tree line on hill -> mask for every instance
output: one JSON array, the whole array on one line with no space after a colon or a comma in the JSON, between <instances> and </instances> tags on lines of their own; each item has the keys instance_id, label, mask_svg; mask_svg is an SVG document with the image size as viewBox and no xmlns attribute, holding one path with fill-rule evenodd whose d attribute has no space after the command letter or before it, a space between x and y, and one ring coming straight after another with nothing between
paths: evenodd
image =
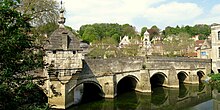
<instances>
[{"instance_id":1,"label":"tree line on hill","mask_svg":"<svg viewBox=\"0 0 220 110\"><path fill-rule=\"evenodd\" d=\"M99 23L101 24L95 23L96 24L92 24L82 25L78 31L77 31L82 40L88 42L92 42L98 40L100 40L106 37L110 37L114 39L119 43L120 37L126 36L135 37L139 37L144 36L144 34L147 30L150 35L151 40L154 36L161 36L162 38L166 38L169 36L173 36L177 35L181 33L186 33L190 35L191 37L197 35L199 35L199 39L202 40L207 39L211 32L211 30L210 26L205 24L190 26L184 26L180 27L178 26L174 27L168 26L163 30L162 31L155 25L148 29L147 27L143 27L139 35L134 26L127 24L122 25L115 23L116 24L106 23Z\"/></svg>"}]
</instances>

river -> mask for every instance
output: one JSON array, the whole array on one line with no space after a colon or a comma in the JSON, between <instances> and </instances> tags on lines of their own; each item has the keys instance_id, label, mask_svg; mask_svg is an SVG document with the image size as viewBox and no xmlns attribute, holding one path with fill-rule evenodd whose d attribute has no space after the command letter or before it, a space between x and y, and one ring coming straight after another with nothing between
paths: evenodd
<instances>
[{"instance_id":1,"label":"river","mask_svg":"<svg viewBox=\"0 0 220 110\"><path fill-rule=\"evenodd\" d=\"M133 91L122 93L124 94L119 94L116 98L112 99L100 99L93 101L85 102L78 105L74 105L67 110L218 110L218 108L214 107L220 105L213 99L212 98L211 91L210 87L200 84L201 85L189 84L181 84L179 89L171 88L160 87L154 88L152 89L152 93L142 93ZM83 100L87 100L85 97Z\"/></svg>"}]
</instances>

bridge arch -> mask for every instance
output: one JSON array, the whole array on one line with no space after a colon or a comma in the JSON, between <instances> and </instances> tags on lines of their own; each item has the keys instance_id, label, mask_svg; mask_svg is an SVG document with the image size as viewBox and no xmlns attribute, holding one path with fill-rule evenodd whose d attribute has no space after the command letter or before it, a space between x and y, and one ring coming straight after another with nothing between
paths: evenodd
<instances>
[{"instance_id":1,"label":"bridge arch","mask_svg":"<svg viewBox=\"0 0 220 110\"><path fill-rule=\"evenodd\" d=\"M202 83L202 79L204 75L205 77L205 73L203 71L199 70L198 72L197 70L197 74L199 82L200 83Z\"/></svg>"},{"instance_id":2,"label":"bridge arch","mask_svg":"<svg viewBox=\"0 0 220 110\"><path fill-rule=\"evenodd\" d=\"M117 94L120 94L128 91L132 91L135 90L136 87L139 81L139 80L136 76L132 75L128 75L126 76L119 79L121 80L118 80L117 87Z\"/></svg>"},{"instance_id":3,"label":"bridge arch","mask_svg":"<svg viewBox=\"0 0 220 110\"><path fill-rule=\"evenodd\" d=\"M104 93L102 89L102 87L98 82L91 80L84 80L86 81L81 81L74 86L71 90L72 91L68 91L70 92L75 91L73 92L74 96L74 102L75 104L80 103L86 103L94 100L98 100L104 97Z\"/></svg>"},{"instance_id":4,"label":"bridge arch","mask_svg":"<svg viewBox=\"0 0 220 110\"><path fill-rule=\"evenodd\" d=\"M154 74L150 77L150 81L151 87L152 88L158 87L165 86L168 80L168 79L167 75L162 72L158 72Z\"/></svg>"},{"instance_id":5,"label":"bridge arch","mask_svg":"<svg viewBox=\"0 0 220 110\"><path fill-rule=\"evenodd\" d=\"M188 75L185 71L181 71L177 74L178 80L179 78L179 83L186 83L186 78L187 80Z\"/></svg>"}]
</instances>

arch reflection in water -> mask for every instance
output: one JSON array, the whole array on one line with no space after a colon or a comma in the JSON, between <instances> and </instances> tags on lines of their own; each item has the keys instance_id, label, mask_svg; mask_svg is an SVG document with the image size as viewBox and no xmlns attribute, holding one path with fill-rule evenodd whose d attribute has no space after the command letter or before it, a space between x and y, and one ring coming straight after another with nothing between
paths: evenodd
<instances>
[{"instance_id":1,"label":"arch reflection in water","mask_svg":"<svg viewBox=\"0 0 220 110\"><path fill-rule=\"evenodd\" d=\"M119 95L126 92L133 91L135 90L137 83L137 78L136 78L133 76L127 76L123 78L118 82L117 87L117 95Z\"/></svg>"},{"instance_id":2,"label":"arch reflection in water","mask_svg":"<svg viewBox=\"0 0 220 110\"><path fill-rule=\"evenodd\" d=\"M178 98L182 98L186 97L189 92L186 87L184 83L179 83L179 93Z\"/></svg>"},{"instance_id":3,"label":"arch reflection in water","mask_svg":"<svg viewBox=\"0 0 220 110\"><path fill-rule=\"evenodd\" d=\"M162 87L153 89L152 94L145 94L133 91L124 93L118 96L114 99L107 99L95 101L83 104L78 105L71 108L68 110L159 110L157 109L164 110L175 110L180 109L178 110L187 109L193 107L199 104L210 100L212 98L208 89L204 89L202 92L198 92L199 85L197 85L185 84L184 90L174 89ZM182 96L180 96L184 98L179 98L179 91L184 91ZM188 93L188 94L185 93L189 92Z\"/></svg>"},{"instance_id":4,"label":"arch reflection in water","mask_svg":"<svg viewBox=\"0 0 220 110\"><path fill-rule=\"evenodd\" d=\"M198 70L197 75L199 79L199 83L202 83L202 80L201 80L204 75L205 75L203 71L199 71Z\"/></svg>"},{"instance_id":5,"label":"arch reflection in water","mask_svg":"<svg viewBox=\"0 0 220 110\"><path fill-rule=\"evenodd\" d=\"M132 92L129 92L122 94L118 97L117 96L114 102L115 109L116 107L117 109L115 110L135 110L139 104L138 100L139 100L137 96L137 93L134 91L130 91Z\"/></svg>"},{"instance_id":6,"label":"arch reflection in water","mask_svg":"<svg viewBox=\"0 0 220 110\"><path fill-rule=\"evenodd\" d=\"M163 104L167 101L168 97L168 92L163 88L165 87L156 87L158 88L153 88L153 90L151 91L153 91L151 95L151 103L154 105L158 106Z\"/></svg>"}]
</instances>

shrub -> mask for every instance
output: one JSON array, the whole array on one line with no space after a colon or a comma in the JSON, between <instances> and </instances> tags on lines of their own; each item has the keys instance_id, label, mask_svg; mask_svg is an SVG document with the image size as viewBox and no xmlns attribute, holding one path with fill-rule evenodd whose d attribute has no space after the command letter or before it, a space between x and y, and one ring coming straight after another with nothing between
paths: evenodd
<instances>
[{"instance_id":1,"label":"shrub","mask_svg":"<svg viewBox=\"0 0 220 110\"><path fill-rule=\"evenodd\" d=\"M219 93L220 91L220 74L218 73L216 74L211 75L211 80L210 78L209 83L213 89L217 89Z\"/></svg>"}]
</instances>

